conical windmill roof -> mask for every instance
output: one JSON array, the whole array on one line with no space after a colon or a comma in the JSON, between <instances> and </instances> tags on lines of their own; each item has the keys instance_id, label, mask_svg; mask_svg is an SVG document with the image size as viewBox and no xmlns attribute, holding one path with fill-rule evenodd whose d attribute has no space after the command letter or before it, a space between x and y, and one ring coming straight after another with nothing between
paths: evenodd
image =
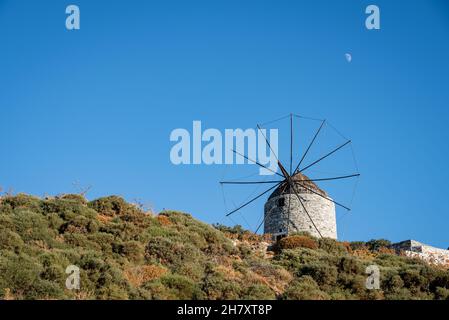
<instances>
[{"instance_id":1,"label":"conical windmill roof","mask_svg":"<svg viewBox=\"0 0 449 320\"><path fill-rule=\"evenodd\" d=\"M299 172L295 174L290 178L294 181L298 193L311 193L315 192L321 194L319 195L327 196L326 192L321 189L312 181L305 175ZM283 183L270 195L269 199L285 194L293 194L294 192L289 187L287 183Z\"/></svg>"}]
</instances>

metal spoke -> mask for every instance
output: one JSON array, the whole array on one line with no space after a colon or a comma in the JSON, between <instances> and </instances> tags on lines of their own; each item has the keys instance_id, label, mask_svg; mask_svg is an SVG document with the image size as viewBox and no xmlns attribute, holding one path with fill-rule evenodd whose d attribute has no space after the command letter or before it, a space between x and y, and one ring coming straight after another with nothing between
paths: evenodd
<instances>
[{"instance_id":1,"label":"metal spoke","mask_svg":"<svg viewBox=\"0 0 449 320\"><path fill-rule=\"evenodd\" d=\"M260 131L266 142L270 149L273 153L275 156L277 161L279 162L278 156L276 154L273 150L268 140L265 135L262 131L259 125L257 125L258 130Z\"/></svg>"},{"instance_id":2,"label":"metal spoke","mask_svg":"<svg viewBox=\"0 0 449 320\"><path fill-rule=\"evenodd\" d=\"M236 209L225 215L228 216L229 216L234 213L248 205L264 195L278 186L282 183L282 182L271 187L265 191L249 201L245 203Z\"/></svg>"},{"instance_id":3,"label":"metal spoke","mask_svg":"<svg viewBox=\"0 0 449 320\"><path fill-rule=\"evenodd\" d=\"M306 181L317 182L320 181L327 181L334 180L345 179L354 177L358 177L361 175L359 174L353 174L349 175L333 177L325 178L307 179L303 180Z\"/></svg>"},{"instance_id":4,"label":"metal spoke","mask_svg":"<svg viewBox=\"0 0 449 320\"><path fill-rule=\"evenodd\" d=\"M348 141L341 145L324 156L317 160L312 163L299 171L300 172L302 172L313 166L331 155L339 150L348 144L351 143L351 140L348 140Z\"/></svg>"},{"instance_id":5,"label":"metal spoke","mask_svg":"<svg viewBox=\"0 0 449 320\"><path fill-rule=\"evenodd\" d=\"M268 126L266 125L271 124L285 119L289 117L289 115L286 115L277 119L266 122L261 124L261 126Z\"/></svg>"},{"instance_id":6,"label":"metal spoke","mask_svg":"<svg viewBox=\"0 0 449 320\"><path fill-rule=\"evenodd\" d=\"M292 175L292 171L293 153L293 116L294 115L290 114L290 163L289 172L290 176Z\"/></svg>"},{"instance_id":7,"label":"metal spoke","mask_svg":"<svg viewBox=\"0 0 449 320\"><path fill-rule=\"evenodd\" d=\"M257 234L257 233L261 227L264 223L266 218L266 216L264 213L264 217L261 222L257 228L254 233Z\"/></svg>"},{"instance_id":8,"label":"metal spoke","mask_svg":"<svg viewBox=\"0 0 449 320\"><path fill-rule=\"evenodd\" d=\"M351 209L335 201L334 200L324 196L310 188L307 187L299 182L298 183L299 185L305 189L327 200L334 203L335 204L349 211L351 210Z\"/></svg>"},{"instance_id":9,"label":"metal spoke","mask_svg":"<svg viewBox=\"0 0 449 320\"><path fill-rule=\"evenodd\" d=\"M284 177L284 176L276 172L265 166L254 160L253 160L242 154L233 149L232 150L233 152L241 156L249 161L250 161L258 165L263 168L267 169L269 171L273 172L273 173L282 177Z\"/></svg>"},{"instance_id":10,"label":"metal spoke","mask_svg":"<svg viewBox=\"0 0 449 320\"><path fill-rule=\"evenodd\" d=\"M296 172L302 163L308 153L310 149L314 143L317 137L325 123L325 120L323 120L319 128L315 134L312 140L306 150L300 161L296 167L294 172Z\"/></svg>"},{"instance_id":11,"label":"metal spoke","mask_svg":"<svg viewBox=\"0 0 449 320\"><path fill-rule=\"evenodd\" d=\"M289 235L289 228L291 220L290 218L291 208L291 199L292 198L288 197L288 208L287 225L287 235ZM289 193L290 195L291 188L289 185Z\"/></svg>"},{"instance_id":12,"label":"metal spoke","mask_svg":"<svg viewBox=\"0 0 449 320\"><path fill-rule=\"evenodd\" d=\"M221 181L220 184L261 184L278 183L282 182L284 181L275 180L272 180L268 181Z\"/></svg>"},{"instance_id":13,"label":"metal spoke","mask_svg":"<svg viewBox=\"0 0 449 320\"><path fill-rule=\"evenodd\" d=\"M312 224L320 236L322 239L323 237L307 210L297 191L295 186L294 185L290 179L289 183L298 199L306 214L309 218Z\"/></svg>"}]
</instances>

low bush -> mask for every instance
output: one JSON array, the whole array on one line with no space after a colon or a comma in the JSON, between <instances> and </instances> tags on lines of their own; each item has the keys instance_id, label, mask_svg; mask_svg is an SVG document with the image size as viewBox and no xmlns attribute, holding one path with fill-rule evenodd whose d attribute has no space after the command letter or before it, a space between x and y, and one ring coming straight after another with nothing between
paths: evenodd
<instances>
[{"instance_id":1,"label":"low bush","mask_svg":"<svg viewBox=\"0 0 449 320\"><path fill-rule=\"evenodd\" d=\"M27 209L37 213L41 213L42 211L41 205L41 201L39 198L32 196L24 194L18 194L14 196L7 196L2 198L2 206L10 207L13 210L18 208Z\"/></svg>"},{"instance_id":2,"label":"low bush","mask_svg":"<svg viewBox=\"0 0 449 320\"><path fill-rule=\"evenodd\" d=\"M372 251L377 251L382 248L387 248L391 246L391 242L389 240L381 239L373 239L367 242L366 243L367 248Z\"/></svg>"},{"instance_id":3,"label":"low bush","mask_svg":"<svg viewBox=\"0 0 449 320\"><path fill-rule=\"evenodd\" d=\"M315 240L311 238L306 236L294 235L295 236L291 236L283 238L279 241L279 247L282 249L288 249L303 248L316 249L318 248L318 244Z\"/></svg>"},{"instance_id":4,"label":"low bush","mask_svg":"<svg viewBox=\"0 0 449 320\"><path fill-rule=\"evenodd\" d=\"M338 256L338 255L342 255L347 254L347 250L345 246L337 241L333 239L327 238L320 238L319 241L319 248L325 251L330 254Z\"/></svg>"},{"instance_id":5,"label":"low bush","mask_svg":"<svg viewBox=\"0 0 449 320\"><path fill-rule=\"evenodd\" d=\"M289 300L324 300L329 299L329 295L321 290L318 285L316 281L311 277L306 275L307 276L302 276L293 282L282 295L280 299Z\"/></svg>"},{"instance_id":6,"label":"low bush","mask_svg":"<svg viewBox=\"0 0 449 320\"><path fill-rule=\"evenodd\" d=\"M449 289L444 288L440 287L437 287L435 291L435 299L440 300L449 300Z\"/></svg>"},{"instance_id":7,"label":"low bush","mask_svg":"<svg viewBox=\"0 0 449 320\"><path fill-rule=\"evenodd\" d=\"M24 243L21 237L16 233L0 226L0 250L9 250L17 253L21 250L24 245Z\"/></svg>"},{"instance_id":8,"label":"low bush","mask_svg":"<svg viewBox=\"0 0 449 320\"><path fill-rule=\"evenodd\" d=\"M110 196L97 199L88 203L88 206L96 211L97 213L108 216L118 216L126 214L131 214L139 212L138 208L128 203L122 198L118 196Z\"/></svg>"},{"instance_id":9,"label":"low bush","mask_svg":"<svg viewBox=\"0 0 449 320\"><path fill-rule=\"evenodd\" d=\"M70 200L78 203L83 205L87 205L88 201L87 200L83 195L79 194L65 194L63 195L57 198L59 198L65 200Z\"/></svg>"},{"instance_id":10,"label":"low bush","mask_svg":"<svg viewBox=\"0 0 449 320\"><path fill-rule=\"evenodd\" d=\"M169 290L173 292L174 296L178 299L182 300L189 299L203 299L203 293L197 285L196 283L186 277L178 275L167 275L161 278L161 283L165 285Z\"/></svg>"},{"instance_id":11,"label":"low bush","mask_svg":"<svg viewBox=\"0 0 449 320\"><path fill-rule=\"evenodd\" d=\"M132 286L137 287L141 286L147 282L155 280L160 278L167 273L167 269L161 266L155 265L144 265L142 266L138 266L129 268L124 270L124 276Z\"/></svg>"},{"instance_id":12,"label":"low bush","mask_svg":"<svg viewBox=\"0 0 449 320\"><path fill-rule=\"evenodd\" d=\"M398 255L388 248L389 243L384 240L344 243L329 239L317 239L305 233L294 234L281 240L275 252L263 252L261 243L268 240L239 227L210 226L195 220L191 215L172 211L165 211L156 216L147 214L118 196L105 197L90 202L78 195L66 195L41 199L25 195L0 197L0 298L5 299L276 299L448 299L449 283L449 271L435 268L421 261ZM381 290L366 290L365 266L376 263L381 269ZM81 290L65 290L66 269L70 264L80 268Z\"/></svg>"},{"instance_id":13,"label":"low bush","mask_svg":"<svg viewBox=\"0 0 449 320\"><path fill-rule=\"evenodd\" d=\"M307 275L311 276L319 285L327 286L331 286L335 284L337 280L338 272L337 267L330 265L322 263L316 263L312 264L305 265L298 270L297 274L298 276Z\"/></svg>"},{"instance_id":14,"label":"low bush","mask_svg":"<svg viewBox=\"0 0 449 320\"><path fill-rule=\"evenodd\" d=\"M194 247L188 243L183 243L160 237L151 238L145 249L145 256L148 262L155 262L170 266L174 270L186 263L193 262L198 264L205 261L205 257L198 248Z\"/></svg>"},{"instance_id":15,"label":"low bush","mask_svg":"<svg viewBox=\"0 0 449 320\"><path fill-rule=\"evenodd\" d=\"M276 297L275 292L267 286L265 285L258 284L256 285L252 285L247 288L243 294L243 299L246 300L274 300Z\"/></svg>"},{"instance_id":16,"label":"low bush","mask_svg":"<svg viewBox=\"0 0 449 320\"><path fill-rule=\"evenodd\" d=\"M204 292L206 299L217 300L228 300L237 299L242 296L242 285L228 279L221 273L213 271L206 271L206 274L201 284L202 291Z\"/></svg>"},{"instance_id":17,"label":"low bush","mask_svg":"<svg viewBox=\"0 0 449 320\"><path fill-rule=\"evenodd\" d=\"M352 241L354 242L350 242L350 246L352 250L357 250L366 248L366 243L362 241Z\"/></svg>"},{"instance_id":18,"label":"low bush","mask_svg":"<svg viewBox=\"0 0 449 320\"><path fill-rule=\"evenodd\" d=\"M341 258L339 262L338 267L339 272L342 272L353 275L356 274L360 274L364 271L363 268L363 264L357 259L353 257L347 256Z\"/></svg>"}]
</instances>

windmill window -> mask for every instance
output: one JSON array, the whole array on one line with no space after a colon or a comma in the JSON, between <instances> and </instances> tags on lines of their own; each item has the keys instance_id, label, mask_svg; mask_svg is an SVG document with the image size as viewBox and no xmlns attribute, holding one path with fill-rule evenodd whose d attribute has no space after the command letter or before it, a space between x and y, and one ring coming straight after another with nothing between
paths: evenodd
<instances>
[{"instance_id":1,"label":"windmill window","mask_svg":"<svg viewBox=\"0 0 449 320\"><path fill-rule=\"evenodd\" d=\"M278 201L278 206L281 207L285 206L285 199L283 198L279 198Z\"/></svg>"}]
</instances>

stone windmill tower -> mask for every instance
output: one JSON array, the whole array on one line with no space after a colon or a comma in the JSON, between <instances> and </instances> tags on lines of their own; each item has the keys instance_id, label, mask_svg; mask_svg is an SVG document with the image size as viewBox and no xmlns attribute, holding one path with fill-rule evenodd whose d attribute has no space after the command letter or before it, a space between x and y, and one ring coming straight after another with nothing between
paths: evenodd
<instances>
[{"instance_id":1,"label":"stone windmill tower","mask_svg":"<svg viewBox=\"0 0 449 320\"><path fill-rule=\"evenodd\" d=\"M333 202L326 199L330 199L325 191L321 190L317 185L306 176L299 172L290 177L292 181L295 185L297 193L302 200L304 207L288 183L281 184L269 197L264 208L264 233L273 235L276 239L292 233L299 232L307 232L316 237L320 237L337 238L337 231L335 206Z\"/></svg>"},{"instance_id":2,"label":"stone windmill tower","mask_svg":"<svg viewBox=\"0 0 449 320\"><path fill-rule=\"evenodd\" d=\"M318 187L317 182L354 178L360 177L359 173L330 177L325 177L310 179L303 172L316 165L348 145L351 149L355 167L357 167L351 141L342 136L334 127L324 120L308 118L297 115L291 114L276 121L290 117L290 158L289 171L285 168L270 145L260 126L256 126L262 134L268 146L276 157L280 172L273 171L255 160L245 156L234 150L233 151L251 162L272 172L277 180L263 181L221 181L220 184L238 184L242 185L255 184L274 184L270 188L255 196L227 214L229 216L252 203L266 194L270 194L264 206L263 219L255 231L256 234L264 224L264 233L273 235L275 239L297 232L307 232L314 236L319 237L337 238L336 214L336 205L350 212L350 208L334 200L324 191ZM319 121L320 125L304 152L297 166L293 169L292 165L293 159L293 117L305 120ZM338 146L309 164L302 167L303 162L325 124L335 131L344 141Z\"/></svg>"}]
</instances>

